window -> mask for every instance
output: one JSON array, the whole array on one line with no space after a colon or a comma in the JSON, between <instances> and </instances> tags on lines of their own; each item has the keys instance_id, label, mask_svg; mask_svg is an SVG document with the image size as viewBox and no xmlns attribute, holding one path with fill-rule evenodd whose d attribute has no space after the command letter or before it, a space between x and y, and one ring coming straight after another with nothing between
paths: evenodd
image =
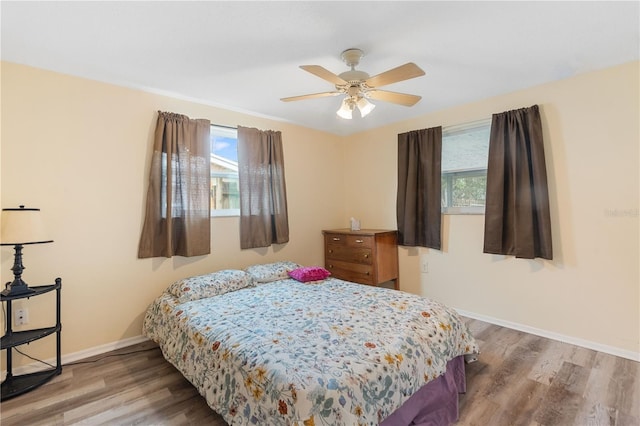
<instances>
[{"instance_id":1,"label":"window","mask_svg":"<svg viewBox=\"0 0 640 426\"><path fill-rule=\"evenodd\" d=\"M491 119L458 126L443 127L442 150L442 173L441 177L442 191L442 212L446 214L484 214L486 190L486 177Z\"/></svg>"},{"instance_id":2,"label":"window","mask_svg":"<svg viewBox=\"0 0 640 426\"><path fill-rule=\"evenodd\" d=\"M210 134L211 150L211 186L210 190L211 216L235 216L239 215L239 187L237 153L237 129L212 125Z\"/></svg>"}]
</instances>

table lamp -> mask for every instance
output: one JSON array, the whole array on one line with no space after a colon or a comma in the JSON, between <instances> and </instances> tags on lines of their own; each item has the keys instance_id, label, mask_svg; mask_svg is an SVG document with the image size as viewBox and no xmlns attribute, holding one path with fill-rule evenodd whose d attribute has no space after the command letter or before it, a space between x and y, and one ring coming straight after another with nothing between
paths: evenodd
<instances>
[{"instance_id":1,"label":"table lamp","mask_svg":"<svg viewBox=\"0 0 640 426\"><path fill-rule=\"evenodd\" d=\"M4 296L13 296L33 292L21 278L22 273L25 268L22 263L22 249L24 245L48 243L54 242L47 237L40 214L40 209L34 208L26 208L22 205L18 208L10 208L2 209L0 236L0 245L4 246L13 245L15 250L13 270L14 278L13 282L7 283L5 289L0 293Z\"/></svg>"}]
</instances>

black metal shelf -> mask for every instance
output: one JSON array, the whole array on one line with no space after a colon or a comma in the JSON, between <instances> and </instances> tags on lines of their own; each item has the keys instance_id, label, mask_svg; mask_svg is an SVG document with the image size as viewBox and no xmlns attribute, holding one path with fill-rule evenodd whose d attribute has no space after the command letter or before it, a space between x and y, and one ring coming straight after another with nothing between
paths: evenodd
<instances>
[{"instance_id":1,"label":"black metal shelf","mask_svg":"<svg viewBox=\"0 0 640 426\"><path fill-rule=\"evenodd\" d=\"M27 392L45 383L61 373L61 367L56 367L56 368L15 376L7 376L1 385L2 400L17 396Z\"/></svg>"},{"instance_id":2,"label":"black metal shelf","mask_svg":"<svg viewBox=\"0 0 640 426\"><path fill-rule=\"evenodd\" d=\"M0 300L4 302L5 301L21 299L28 298L36 296L55 290L61 286L56 283L56 284L37 286L29 287L30 292L14 295L0 295Z\"/></svg>"},{"instance_id":3,"label":"black metal shelf","mask_svg":"<svg viewBox=\"0 0 640 426\"><path fill-rule=\"evenodd\" d=\"M14 331L10 334L5 334L0 340L0 347L3 349L14 347L34 341L52 334L59 330L59 326L50 327L30 330L20 331Z\"/></svg>"},{"instance_id":4,"label":"black metal shelf","mask_svg":"<svg viewBox=\"0 0 640 426\"><path fill-rule=\"evenodd\" d=\"M0 295L0 301L7 303L5 322L8 328L6 334L0 338L0 350L6 350L7 368L7 375L1 385L0 400L1 401L23 394L43 384L62 372L61 358L61 317L60 313L61 299L61 279L57 278L54 285L50 285L30 287L28 292L15 295ZM29 330L13 331L12 326L12 302L16 300L34 297L47 293L56 290L56 322L55 326ZM12 351L15 347L29 343L54 334L56 335L56 366L52 368L25 374L17 375L12 375Z\"/></svg>"}]
</instances>

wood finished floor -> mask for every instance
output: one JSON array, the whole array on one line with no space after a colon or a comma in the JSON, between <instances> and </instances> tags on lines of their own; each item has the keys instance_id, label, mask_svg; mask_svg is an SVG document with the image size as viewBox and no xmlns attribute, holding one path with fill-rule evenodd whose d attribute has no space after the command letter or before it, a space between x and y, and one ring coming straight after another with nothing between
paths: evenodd
<instances>
[{"instance_id":1,"label":"wood finished floor","mask_svg":"<svg viewBox=\"0 0 640 426\"><path fill-rule=\"evenodd\" d=\"M467 393L460 396L460 419L457 425L498 426L504 425L551 426L602 426L607 425L640 426L640 363L474 320L468 319L468 323L482 350L478 362L467 365ZM147 342L85 360L95 362L63 366L63 374L31 392L0 403L0 422L2 426L19 425L226 425L222 418L213 412L194 388L166 361L153 343ZM106 356L125 353L129 355Z\"/></svg>"}]
</instances>

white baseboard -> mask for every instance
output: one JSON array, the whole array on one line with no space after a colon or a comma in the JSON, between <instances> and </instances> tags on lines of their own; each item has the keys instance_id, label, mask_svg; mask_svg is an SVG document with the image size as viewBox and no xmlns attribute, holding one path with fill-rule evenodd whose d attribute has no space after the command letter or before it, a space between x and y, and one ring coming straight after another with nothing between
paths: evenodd
<instances>
[{"instance_id":1,"label":"white baseboard","mask_svg":"<svg viewBox=\"0 0 640 426\"><path fill-rule=\"evenodd\" d=\"M454 308L461 315L470 318L535 335L570 344L586 348L635 361L640 363L640 352L630 351L594 342L541 329L488 316Z\"/></svg>"},{"instance_id":2,"label":"white baseboard","mask_svg":"<svg viewBox=\"0 0 640 426\"><path fill-rule=\"evenodd\" d=\"M77 352L61 356L61 362L63 365L85 359L93 356L98 355L150 340L146 337L141 335L140 336L129 338L122 340L101 345ZM14 368L12 372L15 375L27 374L48 368L42 364L43 363L36 362L29 364ZM56 362L56 357L46 359L42 361L55 366ZM6 369L1 372L2 381L6 376ZM24 349L25 354L29 352Z\"/></svg>"}]
</instances>

